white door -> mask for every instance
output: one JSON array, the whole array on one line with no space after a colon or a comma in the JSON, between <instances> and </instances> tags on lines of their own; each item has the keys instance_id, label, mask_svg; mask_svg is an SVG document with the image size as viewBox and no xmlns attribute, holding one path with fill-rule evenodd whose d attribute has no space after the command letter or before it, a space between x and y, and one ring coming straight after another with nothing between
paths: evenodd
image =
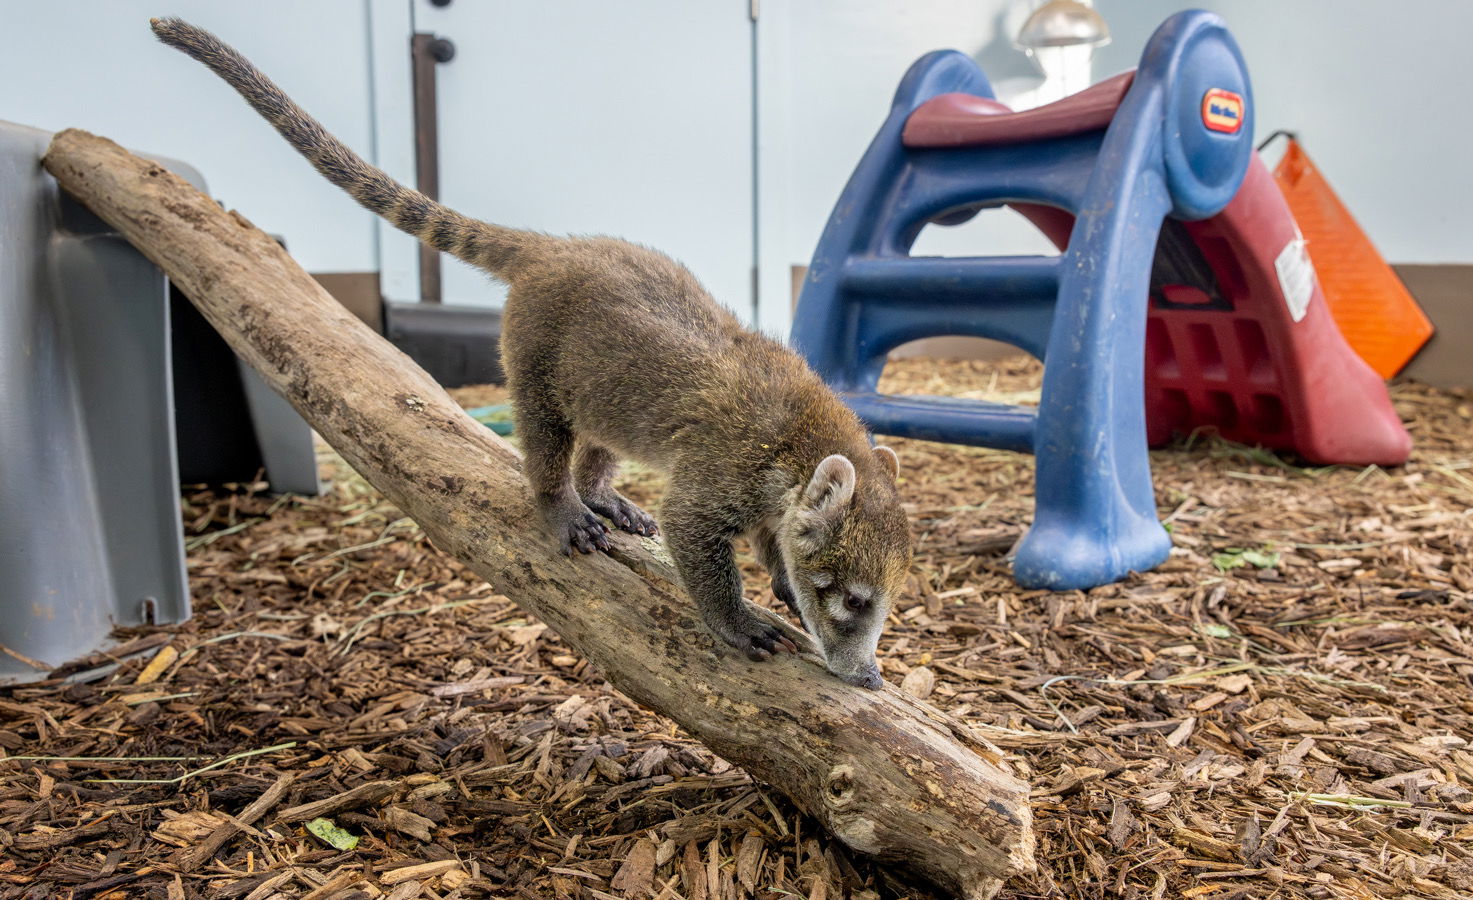
<instances>
[{"instance_id":1,"label":"white door","mask_svg":"<svg viewBox=\"0 0 1473 900\"><path fill-rule=\"evenodd\" d=\"M561 233L613 235L661 249L688 265L718 299L750 322L754 312L753 161L753 27L748 0L692 3L688 0L455 0L442 8L424 0L412 0L407 19L391 3L375 2L375 62L386 72L377 101L382 136L408 127L408 38L403 29L433 33L454 43L454 59L437 67L440 197L463 213L505 225ZM384 294L393 300L417 300L416 257L410 240L387 230L381 234ZM443 264L443 299L448 304L499 306L505 292L484 275L448 257ZM394 175L413 184L413 160L397 133L391 140L399 154L382 157ZM401 61L383 59L398 44Z\"/></svg>"}]
</instances>

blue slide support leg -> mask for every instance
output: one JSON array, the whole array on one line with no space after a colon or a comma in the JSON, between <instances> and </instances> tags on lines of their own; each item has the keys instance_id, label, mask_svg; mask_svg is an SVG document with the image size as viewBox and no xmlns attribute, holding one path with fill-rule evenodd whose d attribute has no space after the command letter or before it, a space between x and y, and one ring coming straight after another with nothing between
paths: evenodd
<instances>
[{"instance_id":1,"label":"blue slide support leg","mask_svg":"<svg viewBox=\"0 0 1473 900\"><path fill-rule=\"evenodd\" d=\"M791 342L874 430L889 434L1035 452L1038 464L1034 523L1018 548L1013 571L1021 586L1060 589L1090 588L1157 565L1169 555L1170 537L1157 519L1146 444L1144 397L1144 345L1150 273L1163 218L1202 219L1221 211L1241 184L1251 152L1251 93L1240 53L1218 16L1190 10L1167 19L1148 44L1134 77L1108 128L1017 143L999 142L939 148L905 146L901 136L914 110L940 94L958 92L991 99L991 85L968 57L953 51L936 51L918 60L900 83L889 115L843 191L816 250L795 315ZM907 341L942 335L984 336L1013 344L1045 361L1041 401L1037 410L947 398L890 397L875 390L888 353ZM926 223L961 221L982 207L1023 203L1067 209L1076 219L1062 257L916 258L909 249ZM1226 92L1242 101L1235 128L1209 117L1209 100Z\"/></svg>"}]
</instances>

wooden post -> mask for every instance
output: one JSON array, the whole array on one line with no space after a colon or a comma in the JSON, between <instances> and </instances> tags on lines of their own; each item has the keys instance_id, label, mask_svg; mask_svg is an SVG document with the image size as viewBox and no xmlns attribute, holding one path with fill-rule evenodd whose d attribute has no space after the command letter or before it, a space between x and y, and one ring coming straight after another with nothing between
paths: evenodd
<instances>
[{"instance_id":1,"label":"wooden post","mask_svg":"<svg viewBox=\"0 0 1473 900\"><path fill-rule=\"evenodd\" d=\"M802 634L787 626L806 652L756 665L708 635L656 542L618 533L615 553L566 559L540 527L515 450L464 413L422 369L340 306L268 236L156 164L134 156L105 138L70 129L55 136L44 162L63 187L119 231L170 276L239 354L281 392L344 458L424 529L437 546L456 557L550 627L603 671L614 686L636 701L673 719L719 754L779 789L853 849L910 868L944 890L966 898L990 898L1008 877L1035 869L1028 786L1000 768L1000 754L961 724L894 688L867 692L830 677Z\"/></svg>"}]
</instances>

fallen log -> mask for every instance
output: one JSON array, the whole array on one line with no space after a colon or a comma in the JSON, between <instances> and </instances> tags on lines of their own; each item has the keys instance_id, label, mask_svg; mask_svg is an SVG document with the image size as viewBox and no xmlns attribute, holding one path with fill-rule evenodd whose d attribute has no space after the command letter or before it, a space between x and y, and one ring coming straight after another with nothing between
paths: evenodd
<instances>
[{"instance_id":1,"label":"fallen log","mask_svg":"<svg viewBox=\"0 0 1473 900\"><path fill-rule=\"evenodd\" d=\"M780 790L856 851L909 867L944 890L966 898L990 898L1008 877L1035 869L1028 787L1000 768L1000 754L964 726L894 688L870 691L849 686L828 675L804 634L783 623L803 651L756 665L708 635L655 541L616 533L614 554L566 559L538 522L515 449L467 416L421 368L333 301L270 237L161 167L83 130L56 134L43 163L64 188L120 232L173 279L240 356L261 373L355 469L421 526L432 541L546 624L606 674L611 684L636 701L673 719L717 753Z\"/></svg>"}]
</instances>

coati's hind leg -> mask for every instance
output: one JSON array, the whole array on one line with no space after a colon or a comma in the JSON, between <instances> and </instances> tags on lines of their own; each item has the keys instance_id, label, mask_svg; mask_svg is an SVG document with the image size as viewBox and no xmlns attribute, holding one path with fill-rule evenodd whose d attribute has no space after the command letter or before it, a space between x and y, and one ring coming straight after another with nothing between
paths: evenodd
<instances>
[{"instance_id":1,"label":"coati's hind leg","mask_svg":"<svg viewBox=\"0 0 1473 900\"><path fill-rule=\"evenodd\" d=\"M579 497L588 508L610 520L623 531L641 535L655 535L658 530L655 520L643 510L612 487L612 480L617 472L618 462L612 451L596 444L580 443L575 457L574 468L574 484Z\"/></svg>"},{"instance_id":2,"label":"coati's hind leg","mask_svg":"<svg viewBox=\"0 0 1473 900\"><path fill-rule=\"evenodd\" d=\"M524 468L531 485L538 508L552 533L559 539L562 551L569 556L575 550L584 553L611 549L606 536L608 529L575 493L570 467L574 444L572 430L554 401L534 389L522 385L519 380L513 380L511 388L516 430L521 437L525 460Z\"/></svg>"}]
</instances>

